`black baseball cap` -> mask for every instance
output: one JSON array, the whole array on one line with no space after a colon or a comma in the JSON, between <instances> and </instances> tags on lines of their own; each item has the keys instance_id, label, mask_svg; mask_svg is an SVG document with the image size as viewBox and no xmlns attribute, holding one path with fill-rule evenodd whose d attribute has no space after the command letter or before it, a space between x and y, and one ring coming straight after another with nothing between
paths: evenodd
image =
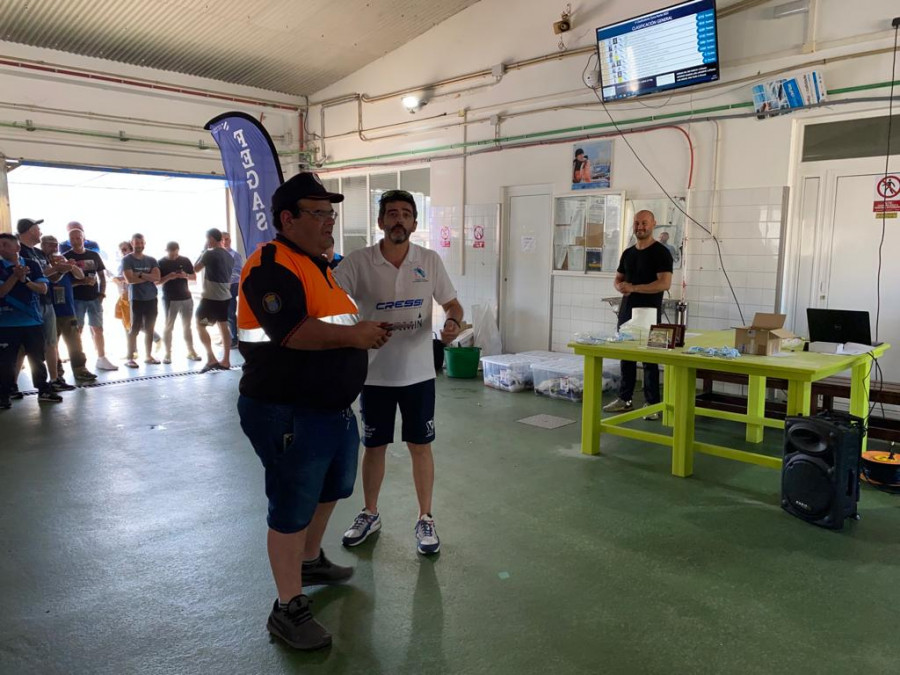
<instances>
[{"instance_id":1,"label":"black baseball cap","mask_svg":"<svg viewBox=\"0 0 900 675\"><path fill-rule=\"evenodd\" d=\"M332 203L338 203L344 201L344 195L339 193L331 193L327 191L316 174L309 172L300 172L278 187L272 197L272 211L276 218L281 211L286 210L295 211L299 199L317 199L326 200Z\"/></svg>"},{"instance_id":2,"label":"black baseball cap","mask_svg":"<svg viewBox=\"0 0 900 675\"><path fill-rule=\"evenodd\" d=\"M23 234L33 227L40 224L44 222L44 219L35 220L26 218L18 219L17 226L17 231L19 234Z\"/></svg>"}]
</instances>

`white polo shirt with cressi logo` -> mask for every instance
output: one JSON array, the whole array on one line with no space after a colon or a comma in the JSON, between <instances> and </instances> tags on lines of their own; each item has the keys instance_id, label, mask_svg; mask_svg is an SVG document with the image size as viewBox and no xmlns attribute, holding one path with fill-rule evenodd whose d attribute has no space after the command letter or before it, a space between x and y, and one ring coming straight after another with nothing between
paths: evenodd
<instances>
[{"instance_id":1,"label":"white polo shirt with cressi logo","mask_svg":"<svg viewBox=\"0 0 900 675\"><path fill-rule=\"evenodd\" d=\"M360 319L392 324L392 336L382 348L369 351L369 367L366 385L402 387L433 379L435 374L432 340L432 318L433 300L442 305L456 298L457 294L438 253L411 243L407 255L398 269L385 259L378 244L353 252L346 256L332 272L339 285L357 302Z\"/></svg>"}]
</instances>

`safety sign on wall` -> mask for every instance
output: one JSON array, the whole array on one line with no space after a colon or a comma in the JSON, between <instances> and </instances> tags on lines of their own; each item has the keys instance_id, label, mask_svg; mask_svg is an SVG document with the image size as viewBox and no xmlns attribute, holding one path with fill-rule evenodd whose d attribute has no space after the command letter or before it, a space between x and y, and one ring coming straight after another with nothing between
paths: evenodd
<instances>
[{"instance_id":1,"label":"safety sign on wall","mask_svg":"<svg viewBox=\"0 0 900 675\"><path fill-rule=\"evenodd\" d=\"M895 218L900 211L900 176L896 175L879 176L876 180L873 208L873 212L880 215L878 217Z\"/></svg>"},{"instance_id":2,"label":"safety sign on wall","mask_svg":"<svg viewBox=\"0 0 900 675\"><path fill-rule=\"evenodd\" d=\"M473 248L477 249L485 247L484 234L484 228L481 224L474 227L473 234L474 237Z\"/></svg>"},{"instance_id":3,"label":"safety sign on wall","mask_svg":"<svg viewBox=\"0 0 900 675\"><path fill-rule=\"evenodd\" d=\"M440 227L440 248L450 248L450 239L451 237L450 228L446 226Z\"/></svg>"}]
</instances>

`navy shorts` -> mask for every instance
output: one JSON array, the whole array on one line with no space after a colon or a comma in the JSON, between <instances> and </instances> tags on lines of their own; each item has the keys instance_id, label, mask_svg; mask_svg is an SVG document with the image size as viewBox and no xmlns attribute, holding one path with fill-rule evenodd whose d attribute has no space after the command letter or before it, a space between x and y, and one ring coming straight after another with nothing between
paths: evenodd
<instances>
[{"instance_id":1,"label":"navy shorts","mask_svg":"<svg viewBox=\"0 0 900 675\"><path fill-rule=\"evenodd\" d=\"M301 531L308 526L319 503L327 503L348 497L352 494L356 478L359 447L359 431L355 415L350 408L337 412L316 410L288 404L270 403L241 395L237 401L241 426L265 468L265 488L268 501L267 523L271 529L286 534Z\"/></svg>"},{"instance_id":2,"label":"navy shorts","mask_svg":"<svg viewBox=\"0 0 900 675\"><path fill-rule=\"evenodd\" d=\"M403 387L364 386L361 398L361 410L363 421L364 434L363 443L365 447L379 447L393 443L396 411L399 405L402 421L402 441L410 443L424 445L435 441L434 411L435 407L435 380L432 379Z\"/></svg>"}]
</instances>

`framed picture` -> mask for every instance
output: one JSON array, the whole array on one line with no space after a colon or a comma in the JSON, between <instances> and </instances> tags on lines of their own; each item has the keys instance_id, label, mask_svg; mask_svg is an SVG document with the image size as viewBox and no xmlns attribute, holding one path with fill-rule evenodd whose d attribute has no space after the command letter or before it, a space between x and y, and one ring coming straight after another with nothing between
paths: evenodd
<instances>
[{"instance_id":1,"label":"framed picture","mask_svg":"<svg viewBox=\"0 0 900 675\"><path fill-rule=\"evenodd\" d=\"M597 188L604 189L610 188L611 183L612 153L613 143L609 139L599 141L586 141L573 147L571 178L572 190L591 189Z\"/></svg>"},{"instance_id":2,"label":"framed picture","mask_svg":"<svg viewBox=\"0 0 900 675\"><path fill-rule=\"evenodd\" d=\"M654 325L651 328L671 329L674 333L671 347L675 348L684 347L686 326L680 324L666 323Z\"/></svg>"},{"instance_id":3,"label":"framed picture","mask_svg":"<svg viewBox=\"0 0 900 675\"><path fill-rule=\"evenodd\" d=\"M647 346L651 348L670 349L674 347L674 341L675 333L673 329L662 327L658 325L653 325L650 330L648 336Z\"/></svg>"}]
</instances>

